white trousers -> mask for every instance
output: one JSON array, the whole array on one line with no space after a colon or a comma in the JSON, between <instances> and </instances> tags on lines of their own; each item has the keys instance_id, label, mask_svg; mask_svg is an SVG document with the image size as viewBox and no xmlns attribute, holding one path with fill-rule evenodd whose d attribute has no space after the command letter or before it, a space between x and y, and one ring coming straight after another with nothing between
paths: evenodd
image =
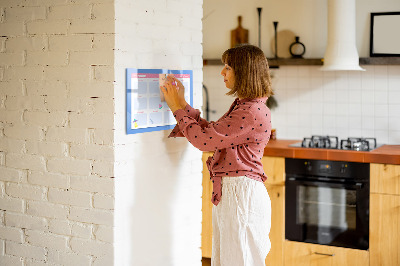
<instances>
[{"instance_id":1,"label":"white trousers","mask_svg":"<svg viewBox=\"0 0 400 266\"><path fill-rule=\"evenodd\" d=\"M238 177L222 177L222 195L221 200L217 206L213 206L212 217L213 230L212 245L212 257L211 262L212 266L261 266L265 265L265 259L271 247L269 235L271 224L271 202L267 191L263 183L243 176Z\"/></svg>"}]
</instances>

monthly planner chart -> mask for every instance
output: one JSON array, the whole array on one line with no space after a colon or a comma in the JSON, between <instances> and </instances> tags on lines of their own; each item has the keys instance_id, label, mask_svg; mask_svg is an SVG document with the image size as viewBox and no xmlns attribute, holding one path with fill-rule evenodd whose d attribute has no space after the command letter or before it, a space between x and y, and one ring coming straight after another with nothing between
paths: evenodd
<instances>
[{"instance_id":1,"label":"monthly planner chart","mask_svg":"<svg viewBox=\"0 0 400 266\"><path fill-rule=\"evenodd\" d=\"M165 101L164 101L162 93L160 89L160 76L166 74L150 73L131 73L131 125L131 129L137 129L173 125L177 123L170 109ZM190 102L190 74L172 74L179 80L180 80L185 88L185 98L187 102Z\"/></svg>"}]
</instances>

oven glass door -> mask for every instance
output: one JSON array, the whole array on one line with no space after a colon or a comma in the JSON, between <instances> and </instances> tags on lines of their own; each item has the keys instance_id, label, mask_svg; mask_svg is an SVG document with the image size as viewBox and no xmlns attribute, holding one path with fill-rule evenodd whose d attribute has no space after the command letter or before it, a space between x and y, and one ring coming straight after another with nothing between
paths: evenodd
<instances>
[{"instance_id":1,"label":"oven glass door","mask_svg":"<svg viewBox=\"0 0 400 266\"><path fill-rule=\"evenodd\" d=\"M362 249L368 249L368 224L368 209L362 201L362 198L364 193L362 184L352 184L328 182L292 180L293 181L286 181L286 194L288 202L286 202L286 238L290 240L329 245ZM369 196L368 198L363 200L369 200Z\"/></svg>"},{"instance_id":2,"label":"oven glass door","mask_svg":"<svg viewBox=\"0 0 400 266\"><path fill-rule=\"evenodd\" d=\"M320 227L336 228L341 231L345 231L349 229L356 229L356 190L348 190L341 188L305 186L297 186L297 195L298 211L297 216L298 220L297 223L310 225ZM327 244L332 242L332 235L319 234L317 240L323 244Z\"/></svg>"}]
</instances>

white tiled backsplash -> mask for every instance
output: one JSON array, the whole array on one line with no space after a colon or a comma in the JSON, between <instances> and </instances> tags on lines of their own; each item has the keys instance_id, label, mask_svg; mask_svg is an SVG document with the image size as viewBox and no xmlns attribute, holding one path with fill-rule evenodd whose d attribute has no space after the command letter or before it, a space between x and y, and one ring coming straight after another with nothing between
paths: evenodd
<instances>
[{"instance_id":1,"label":"white tiled backsplash","mask_svg":"<svg viewBox=\"0 0 400 266\"><path fill-rule=\"evenodd\" d=\"M400 66L376 65L364 65L365 71L344 71L324 72L319 70L320 66L282 66L278 69L270 69L273 76L273 86L278 104L278 108L272 110L272 127L277 129L277 137L281 139L300 139L314 135L337 135L340 139L350 137L376 137L379 144L400 144ZM219 74L221 67L204 67L204 83L210 90L210 109L218 111L210 116L210 120L217 120L226 110L232 101L230 97L224 96L226 90Z\"/></svg>"}]
</instances>

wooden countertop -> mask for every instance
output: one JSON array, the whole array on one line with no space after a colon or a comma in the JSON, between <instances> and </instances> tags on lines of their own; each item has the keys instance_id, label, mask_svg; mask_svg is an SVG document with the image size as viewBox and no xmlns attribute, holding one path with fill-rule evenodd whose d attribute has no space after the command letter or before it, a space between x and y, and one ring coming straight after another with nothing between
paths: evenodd
<instances>
[{"instance_id":1,"label":"wooden countertop","mask_svg":"<svg viewBox=\"0 0 400 266\"><path fill-rule=\"evenodd\" d=\"M383 145L369 152L363 151L341 150L311 148L291 147L289 145L302 141L300 140L270 140L264 151L264 156L270 156L292 158L294 158L324 160L343 161L390 164L400 164L400 145Z\"/></svg>"}]
</instances>

